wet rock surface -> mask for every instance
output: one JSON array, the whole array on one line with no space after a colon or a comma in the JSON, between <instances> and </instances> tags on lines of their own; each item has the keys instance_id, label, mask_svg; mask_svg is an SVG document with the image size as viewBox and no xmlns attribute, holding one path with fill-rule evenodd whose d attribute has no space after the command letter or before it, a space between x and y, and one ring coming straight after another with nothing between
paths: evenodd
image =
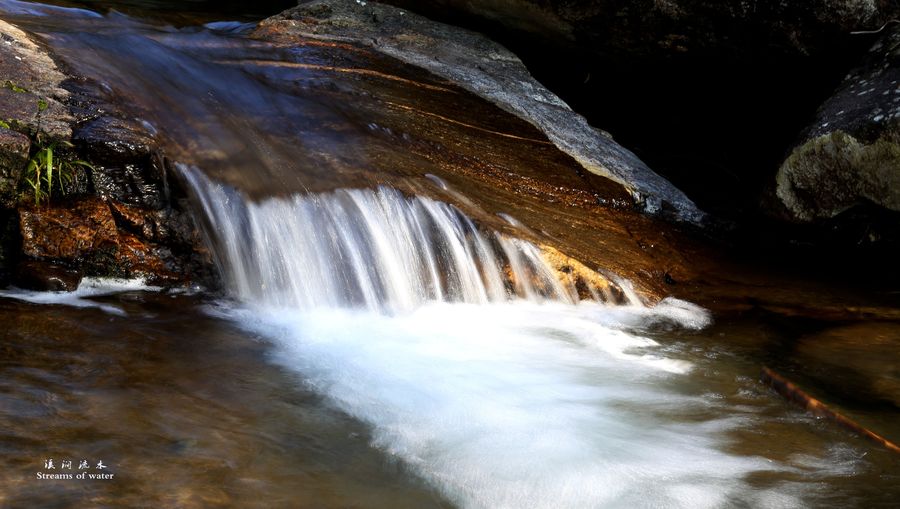
<instances>
[{"instance_id":1,"label":"wet rock surface","mask_svg":"<svg viewBox=\"0 0 900 509\"><path fill-rule=\"evenodd\" d=\"M21 263L16 267L15 275L12 283L16 286L23 289L37 291L75 291L82 279L82 274L78 271L62 266L40 261L29 260Z\"/></svg>"},{"instance_id":2,"label":"wet rock surface","mask_svg":"<svg viewBox=\"0 0 900 509\"><path fill-rule=\"evenodd\" d=\"M119 109L99 82L73 78L62 71L39 40L5 21L0 21L0 70L7 79L0 90L1 118L11 129L0 126L0 208L0 259L0 284L15 281L30 288L69 290L71 280L41 273L40 267L60 266L100 276L144 276L158 283L175 284L211 279L210 261L202 253L200 234L184 210L187 205L184 194L170 195L163 156L158 154L152 128L116 114ZM93 165L89 168L78 167L76 179L66 186L69 197L63 200L55 199L53 205L37 207L20 195L22 174L36 144L56 143L56 158L85 159ZM46 109L39 111L39 100L47 103Z\"/></svg>"},{"instance_id":3,"label":"wet rock surface","mask_svg":"<svg viewBox=\"0 0 900 509\"><path fill-rule=\"evenodd\" d=\"M78 126L73 134L74 142L89 159L97 162L91 171L91 181L94 191L101 196L123 203L159 209L164 208L167 201L164 163L156 152L158 144L148 128L133 120L126 120L109 116L101 116Z\"/></svg>"},{"instance_id":4,"label":"wet rock surface","mask_svg":"<svg viewBox=\"0 0 900 509\"><path fill-rule=\"evenodd\" d=\"M561 100L533 79L519 59L503 47L478 34L428 20L409 12L378 4L357 2L350 0L317 0L296 7L262 22L255 35L266 40L281 41L297 36L360 44L431 72L489 101L534 125L561 150L576 160L588 171L607 178L621 185L651 213L666 212L679 219L700 222L704 216L689 198L670 183L652 171L634 154L592 128L583 117L574 112Z\"/></svg>"},{"instance_id":5,"label":"wet rock surface","mask_svg":"<svg viewBox=\"0 0 900 509\"><path fill-rule=\"evenodd\" d=\"M22 237L22 253L27 258L64 264L71 267L80 267L88 274L127 277L143 276L158 281L176 282L185 277L169 267L164 258L172 259L172 253L162 247L145 241L133 234L119 230L109 205L101 198L94 197L73 200L63 204L44 207L24 207L19 210L19 224Z\"/></svg>"},{"instance_id":6,"label":"wet rock surface","mask_svg":"<svg viewBox=\"0 0 900 509\"><path fill-rule=\"evenodd\" d=\"M23 208L19 210L20 225L23 241L23 255L36 258L72 261L82 258L94 252L114 250L118 243L118 234L115 223L107 205L100 199L95 198L51 206Z\"/></svg>"},{"instance_id":7,"label":"wet rock surface","mask_svg":"<svg viewBox=\"0 0 900 509\"><path fill-rule=\"evenodd\" d=\"M793 220L806 221L831 218L862 202L870 202L891 211L900 212L900 27L894 25L870 50L862 65L848 74L838 91L819 109L816 120L778 170L776 194L787 215Z\"/></svg>"}]
</instances>

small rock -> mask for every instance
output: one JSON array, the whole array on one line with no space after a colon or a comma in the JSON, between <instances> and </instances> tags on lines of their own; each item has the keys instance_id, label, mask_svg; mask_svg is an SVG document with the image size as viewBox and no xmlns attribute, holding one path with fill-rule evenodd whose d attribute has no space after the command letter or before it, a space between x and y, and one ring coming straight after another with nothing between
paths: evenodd
<instances>
[{"instance_id":1,"label":"small rock","mask_svg":"<svg viewBox=\"0 0 900 509\"><path fill-rule=\"evenodd\" d=\"M83 146L83 151L98 160L102 160L108 164L118 163L127 164L148 156L155 145L155 141L152 135L145 126L137 121L131 121L113 117L105 116L90 121L73 133L73 139L78 146Z\"/></svg>"},{"instance_id":2,"label":"small rock","mask_svg":"<svg viewBox=\"0 0 900 509\"><path fill-rule=\"evenodd\" d=\"M75 143L86 157L95 164L91 174L91 181L96 192L101 196L124 203L159 209L164 207L165 194L162 170L158 168L153 154L156 149L156 141L146 125L134 120L126 120L114 117L104 116L94 120L77 129L73 135Z\"/></svg>"},{"instance_id":3,"label":"small rock","mask_svg":"<svg viewBox=\"0 0 900 509\"><path fill-rule=\"evenodd\" d=\"M59 291L70 292L76 290L82 279L82 273L78 271L43 261L28 260L21 263L16 267L13 284L22 289L38 291Z\"/></svg>"}]
</instances>

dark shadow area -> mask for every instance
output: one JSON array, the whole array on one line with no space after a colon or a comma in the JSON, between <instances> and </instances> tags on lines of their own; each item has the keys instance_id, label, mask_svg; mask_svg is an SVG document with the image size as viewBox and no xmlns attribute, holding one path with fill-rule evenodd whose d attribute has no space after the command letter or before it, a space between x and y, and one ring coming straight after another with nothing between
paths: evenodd
<instances>
[{"instance_id":1,"label":"dark shadow area","mask_svg":"<svg viewBox=\"0 0 900 509\"><path fill-rule=\"evenodd\" d=\"M861 204L833 219L810 225L795 224L780 219L773 195L776 171L813 119L819 106L832 95L848 71L856 67L878 35L842 33L840 37L823 32L801 43L816 51L808 55L781 39L783 27L740 25L734 20L723 21L724 26L648 26L645 33L637 27L611 25L609 35L598 29L594 34L574 33L574 40L564 41L548 27L546 38L510 29L508 25L422 2L390 0L394 4L434 19L487 34L518 55L537 79L589 120L591 124L610 133L620 144L636 153L655 171L671 181L714 218L711 237L722 239L735 256L753 263L784 267L812 276L833 276L836 262L848 268L848 279L860 277L879 285L896 285L900 276L886 269L900 254L899 215L869 204ZM686 33L691 38L691 49L678 47L677 41L647 39L666 30ZM706 30L722 37L717 40L701 40Z\"/></svg>"}]
</instances>

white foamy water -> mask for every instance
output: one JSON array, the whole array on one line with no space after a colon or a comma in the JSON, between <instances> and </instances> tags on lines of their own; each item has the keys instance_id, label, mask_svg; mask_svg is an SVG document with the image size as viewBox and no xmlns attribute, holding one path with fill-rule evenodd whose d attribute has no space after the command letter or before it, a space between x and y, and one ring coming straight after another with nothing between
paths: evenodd
<instances>
[{"instance_id":1,"label":"white foamy water","mask_svg":"<svg viewBox=\"0 0 900 509\"><path fill-rule=\"evenodd\" d=\"M42 292L13 288L6 290L0 290L0 297L11 298L37 304L54 304L85 308L97 308L111 314L126 316L126 312L118 306L93 300L93 298L133 291L158 291L162 288L147 285L145 279L141 278L128 279L106 278L94 278L88 277L83 279L76 290L72 292Z\"/></svg>"},{"instance_id":2,"label":"white foamy water","mask_svg":"<svg viewBox=\"0 0 900 509\"><path fill-rule=\"evenodd\" d=\"M755 507L795 507L801 505L798 488L784 483L752 488L746 479L753 473L791 469L760 458L726 453L729 432L749 426L747 414L712 411L721 400L677 389L695 366L637 331L652 329L700 329L711 322L706 310L678 299L665 299L653 308L642 305L626 280L619 284L631 305L579 302L573 289L562 288L534 245L482 230L453 206L387 189L352 190L254 203L192 170L183 169L206 213L207 233L233 300L213 310L272 342L271 360L283 365L339 409L371 426L374 446L391 455L462 508L725 507L740 503Z\"/></svg>"},{"instance_id":3,"label":"white foamy water","mask_svg":"<svg viewBox=\"0 0 900 509\"><path fill-rule=\"evenodd\" d=\"M404 315L388 316L376 312L342 309L304 311L258 306L217 310L273 342L272 360L286 367L341 410L368 424L373 431L373 445L399 460L462 508L728 507L739 501L753 507L802 507L796 491L785 485L753 490L744 480L750 473L784 468L759 457L734 456L723 451L730 431L750 424L740 417L679 420L679 415L708 415L717 401L681 393L671 387L692 370L692 363L663 355L657 342L597 323L595 316L609 310L601 305L539 304L521 301L486 305L430 303ZM636 321L645 313L632 307Z\"/></svg>"}]
</instances>

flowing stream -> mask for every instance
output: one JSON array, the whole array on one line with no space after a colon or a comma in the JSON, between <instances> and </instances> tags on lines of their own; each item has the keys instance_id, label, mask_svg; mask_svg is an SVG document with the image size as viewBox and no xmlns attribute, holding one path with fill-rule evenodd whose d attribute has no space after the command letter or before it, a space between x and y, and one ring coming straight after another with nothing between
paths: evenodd
<instances>
[{"instance_id":1,"label":"flowing stream","mask_svg":"<svg viewBox=\"0 0 900 509\"><path fill-rule=\"evenodd\" d=\"M744 481L751 474L791 471L794 467L721 451L728 433L748 423L746 417L724 414L688 424L668 414L701 413L717 404L713 398L678 394L668 384L693 370L693 363L667 351L657 342L634 331L664 324L681 329L701 329L711 322L705 310L671 298L650 309L634 297L629 306L578 301L575 290L562 286L534 244L480 230L468 217L450 205L388 189L339 191L254 202L192 169L182 169L204 209L211 246L234 301L220 304L212 311L273 342L272 360L301 375L304 383L346 413L371 426L374 446L397 458L453 502L464 507L584 507L633 506L717 507L740 500L755 506L801 506L804 490L784 484L753 490Z\"/></svg>"},{"instance_id":2,"label":"flowing stream","mask_svg":"<svg viewBox=\"0 0 900 509\"><path fill-rule=\"evenodd\" d=\"M11 330L0 371L2 441L0 505L68 507L83 499L104 506L234 507L464 507L468 508L579 507L846 507L897 500L897 465L889 456L854 437L792 409L755 381L758 367L767 355L755 340L765 335L753 320L714 324L707 310L671 297L649 307L622 280L607 274L626 298L613 300L602 288L589 289L595 299L580 299L578 289L562 281L529 234L507 215L505 222L440 199L447 185L421 168L407 169L405 155L381 156L391 145L349 106L284 89L274 77L233 65L267 50L244 36L246 25L223 24L177 29L122 16L0 0L0 14L46 35L49 44L73 66L107 78L106 87L135 96L135 115L167 138L172 155L200 154L179 166L226 288L227 298L161 294L91 281L73 295L57 296L5 291L0 310ZM116 481L91 485L33 480L33 471L49 455L106 456L120 476ZM390 165L390 179L364 178ZM893 412L875 416L889 422Z\"/></svg>"}]
</instances>

